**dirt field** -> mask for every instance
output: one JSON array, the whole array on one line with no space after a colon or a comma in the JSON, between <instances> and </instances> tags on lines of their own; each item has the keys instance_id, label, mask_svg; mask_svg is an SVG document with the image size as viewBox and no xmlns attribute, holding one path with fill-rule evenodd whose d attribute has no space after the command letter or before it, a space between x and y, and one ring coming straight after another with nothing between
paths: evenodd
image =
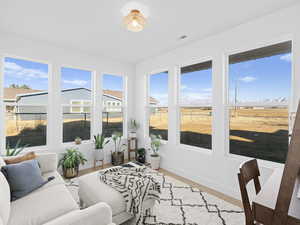
<instances>
[{"instance_id":1,"label":"dirt field","mask_svg":"<svg viewBox=\"0 0 300 225\"><path fill-rule=\"evenodd\" d=\"M231 110L230 127L230 153L265 159L278 162L284 162L285 160L288 144L288 109L269 108L271 109L243 109ZM190 108L183 108L181 111L181 143L211 149L211 134L212 130L211 123L212 118L210 109ZM151 115L150 122L152 128L156 133L163 132L167 129L168 120L166 111L159 111Z\"/></svg>"},{"instance_id":2,"label":"dirt field","mask_svg":"<svg viewBox=\"0 0 300 225\"><path fill-rule=\"evenodd\" d=\"M23 145L30 143L30 146L34 146L45 145L46 141L46 126L47 121L43 120L17 120L10 116L6 118L6 132L7 140L13 147L18 140L21 139ZM80 137L84 140L90 139L90 120L88 117L87 120L79 119L64 119L63 130L63 142L69 142L74 141L75 137ZM111 136L113 132L117 131L122 132L123 124L122 126L123 117L117 117L113 118L109 117L108 119L103 117L103 132L106 137Z\"/></svg>"},{"instance_id":3,"label":"dirt field","mask_svg":"<svg viewBox=\"0 0 300 225\"><path fill-rule=\"evenodd\" d=\"M286 155L288 144L288 113L287 109L270 108L268 109L232 109L230 115L230 152L232 153L265 159L278 162L284 162ZM211 109L195 108L183 108L181 111L181 143L192 145L205 148L211 149L211 135L212 129L211 124L212 114ZM34 129L34 136L41 135L44 141L46 134L46 122L41 120L29 121L6 120L6 134L13 139L22 137L22 139L30 138ZM69 119L71 120L64 120L64 141L70 141L74 140L74 136L80 136L84 129L84 138L90 139L90 122L81 120ZM152 113L150 120L150 133L161 134L166 140L167 136L168 118L167 111L163 109ZM115 131L122 131L122 117L110 118L103 118L103 130L106 136L110 136ZM31 132L23 132L30 127ZM36 129L38 127L41 129Z\"/></svg>"}]
</instances>

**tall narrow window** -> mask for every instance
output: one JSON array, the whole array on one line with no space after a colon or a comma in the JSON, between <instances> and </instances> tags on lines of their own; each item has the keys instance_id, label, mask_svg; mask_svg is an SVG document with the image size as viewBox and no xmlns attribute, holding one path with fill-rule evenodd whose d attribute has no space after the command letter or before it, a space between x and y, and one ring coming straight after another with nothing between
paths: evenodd
<instances>
[{"instance_id":1,"label":"tall narrow window","mask_svg":"<svg viewBox=\"0 0 300 225\"><path fill-rule=\"evenodd\" d=\"M61 96L63 111L63 142L72 142L76 137L80 137L83 140L89 140L91 131L90 120L91 104L92 106L91 95L91 72L85 70L69 68L65 67L61 69Z\"/></svg>"},{"instance_id":2,"label":"tall narrow window","mask_svg":"<svg viewBox=\"0 0 300 225\"><path fill-rule=\"evenodd\" d=\"M291 41L282 43L249 51L229 56L229 93L230 149L230 153L283 163L285 161L288 148L289 112L288 108L291 89Z\"/></svg>"},{"instance_id":3,"label":"tall narrow window","mask_svg":"<svg viewBox=\"0 0 300 225\"><path fill-rule=\"evenodd\" d=\"M212 91L212 61L209 61L201 63L187 66L181 68L180 83L180 93L179 97L180 113L180 143L182 144L189 145L202 148L211 149L211 138L212 130L211 126L212 118L212 109L211 105Z\"/></svg>"},{"instance_id":4,"label":"tall narrow window","mask_svg":"<svg viewBox=\"0 0 300 225\"><path fill-rule=\"evenodd\" d=\"M47 117L48 87L48 65L31 61L6 57L4 60L4 101L6 112L5 120L6 136L6 144L13 148L19 143L20 146L41 146L46 144Z\"/></svg>"},{"instance_id":5,"label":"tall narrow window","mask_svg":"<svg viewBox=\"0 0 300 225\"><path fill-rule=\"evenodd\" d=\"M103 103L102 118L102 132L106 137L110 137L113 133L118 132L123 135L123 96L124 98L123 89L123 76L104 74L103 77L103 85L102 83L103 90L103 94L102 99Z\"/></svg>"},{"instance_id":6,"label":"tall narrow window","mask_svg":"<svg viewBox=\"0 0 300 225\"><path fill-rule=\"evenodd\" d=\"M149 134L160 135L164 140L168 140L168 72L162 72L155 74L151 74L149 80L149 97L148 101L149 107Z\"/></svg>"}]
</instances>

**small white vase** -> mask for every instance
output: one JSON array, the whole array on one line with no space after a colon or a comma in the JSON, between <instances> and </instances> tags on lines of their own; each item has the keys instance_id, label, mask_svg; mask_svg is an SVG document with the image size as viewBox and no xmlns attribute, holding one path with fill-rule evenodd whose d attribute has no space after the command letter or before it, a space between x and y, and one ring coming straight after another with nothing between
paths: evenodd
<instances>
[{"instance_id":1,"label":"small white vase","mask_svg":"<svg viewBox=\"0 0 300 225\"><path fill-rule=\"evenodd\" d=\"M158 170L160 167L160 156L155 157L151 156L150 158L151 168L155 170Z\"/></svg>"},{"instance_id":2,"label":"small white vase","mask_svg":"<svg viewBox=\"0 0 300 225\"><path fill-rule=\"evenodd\" d=\"M129 134L129 138L136 138L137 137L137 133L135 132L130 132Z\"/></svg>"},{"instance_id":3,"label":"small white vase","mask_svg":"<svg viewBox=\"0 0 300 225\"><path fill-rule=\"evenodd\" d=\"M104 153L103 149L94 149L94 159L97 160L103 160L104 158Z\"/></svg>"}]
</instances>

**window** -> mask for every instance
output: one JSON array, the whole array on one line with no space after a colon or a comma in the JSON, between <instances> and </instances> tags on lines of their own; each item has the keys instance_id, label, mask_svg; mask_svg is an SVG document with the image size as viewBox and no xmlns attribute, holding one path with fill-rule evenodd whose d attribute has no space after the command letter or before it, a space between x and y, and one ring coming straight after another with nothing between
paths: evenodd
<instances>
[{"instance_id":1,"label":"window","mask_svg":"<svg viewBox=\"0 0 300 225\"><path fill-rule=\"evenodd\" d=\"M71 100L70 105L71 105L70 110L71 113L90 113L90 109L91 101L79 100Z\"/></svg>"},{"instance_id":2,"label":"window","mask_svg":"<svg viewBox=\"0 0 300 225\"><path fill-rule=\"evenodd\" d=\"M19 140L22 146L26 145L31 147L34 146L39 146L46 145L47 116L48 88L48 65L31 61L6 57L4 60L4 99L3 99L6 110L5 118L6 140L6 144L13 148Z\"/></svg>"},{"instance_id":3,"label":"window","mask_svg":"<svg viewBox=\"0 0 300 225\"><path fill-rule=\"evenodd\" d=\"M232 55L229 56L229 126L230 137L229 140L230 149L230 153L282 163L284 163L288 149L289 117L289 109L288 109L291 87L291 41L282 43L245 52Z\"/></svg>"},{"instance_id":4,"label":"window","mask_svg":"<svg viewBox=\"0 0 300 225\"><path fill-rule=\"evenodd\" d=\"M115 75L103 74L103 95L102 99L106 107L103 108L102 115L102 132L106 137L110 137L114 132L119 132L123 134L123 108L120 106L123 101L123 77ZM119 101L120 105L115 104Z\"/></svg>"},{"instance_id":5,"label":"window","mask_svg":"<svg viewBox=\"0 0 300 225\"><path fill-rule=\"evenodd\" d=\"M149 78L149 96L148 100L149 112L149 135L160 135L163 140L168 140L168 72L160 72L162 73L151 74Z\"/></svg>"},{"instance_id":6,"label":"window","mask_svg":"<svg viewBox=\"0 0 300 225\"><path fill-rule=\"evenodd\" d=\"M91 77L92 73L89 71L77 69L63 67L61 70L61 96L63 111L63 142L72 142L76 137L80 137L83 140L89 140L91 131L90 117L91 107Z\"/></svg>"},{"instance_id":7,"label":"window","mask_svg":"<svg viewBox=\"0 0 300 225\"><path fill-rule=\"evenodd\" d=\"M180 113L180 143L182 144L208 149L212 149L211 139L212 129L211 125L212 121L212 109L211 105L212 97L212 61L209 61L200 63L187 66L181 68L179 97Z\"/></svg>"}]
</instances>

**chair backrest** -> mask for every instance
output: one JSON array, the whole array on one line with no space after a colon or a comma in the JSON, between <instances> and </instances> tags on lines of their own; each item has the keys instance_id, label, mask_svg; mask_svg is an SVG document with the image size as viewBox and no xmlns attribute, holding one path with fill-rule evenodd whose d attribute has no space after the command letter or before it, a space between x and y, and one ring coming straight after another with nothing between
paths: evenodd
<instances>
[{"instance_id":1,"label":"chair backrest","mask_svg":"<svg viewBox=\"0 0 300 225\"><path fill-rule=\"evenodd\" d=\"M4 175L0 171L0 224L6 225L8 221L10 212L10 190L9 185Z\"/></svg>"},{"instance_id":2,"label":"chair backrest","mask_svg":"<svg viewBox=\"0 0 300 225\"><path fill-rule=\"evenodd\" d=\"M258 166L257 161L258 160L254 159L241 164L238 175L239 184L241 193L242 201L244 209L246 222L246 225L253 225L254 223L254 217L249 199L249 196L247 190L247 184L252 180L254 181L255 189L256 190L256 194L258 194L261 189L261 184L260 186L259 178L260 174Z\"/></svg>"}]
</instances>

